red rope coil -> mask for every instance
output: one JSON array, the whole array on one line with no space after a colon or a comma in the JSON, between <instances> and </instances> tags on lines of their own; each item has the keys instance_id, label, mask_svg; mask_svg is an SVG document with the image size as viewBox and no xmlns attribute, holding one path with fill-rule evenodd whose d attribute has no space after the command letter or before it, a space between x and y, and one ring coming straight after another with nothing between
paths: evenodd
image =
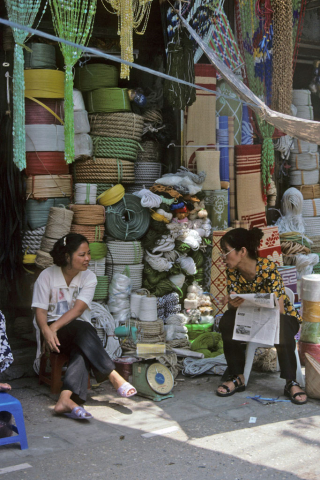
<instances>
[{"instance_id":1,"label":"red rope coil","mask_svg":"<svg viewBox=\"0 0 320 480\"><path fill-rule=\"evenodd\" d=\"M26 152L26 172L27 176L40 175L62 175L69 174L69 167L66 163L64 159L64 152Z\"/></svg>"},{"instance_id":2,"label":"red rope coil","mask_svg":"<svg viewBox=\"0 0 320 480\"><path fill-rule=\"evenodd\" d=\"M48 111L42 106L32 100L25 98L25 125L34 124L38 124L61 125L58 119ZM48 106L51 110L63 120L64 120L64 115L63 100L57 99L52 99L46 98L41 100L41 102Z\"/></svg>"}]
</instances>

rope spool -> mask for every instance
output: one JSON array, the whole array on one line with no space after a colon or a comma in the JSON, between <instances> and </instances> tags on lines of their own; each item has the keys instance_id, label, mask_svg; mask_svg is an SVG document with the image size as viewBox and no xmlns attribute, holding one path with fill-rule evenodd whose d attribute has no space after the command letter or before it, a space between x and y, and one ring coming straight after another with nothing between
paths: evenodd
<instances>
[{"instance_id":1,"label":"rope spool","mask_svg":"<svg viewBox=\"0 0 320 480\"><path fill-rule=\"evenodd\" d=\"M319 182L319 169L309 171L301 170L296 170L291 172L290 170L289 174L289 180L291 185L311 185L315 183Z\"/></svg>"},{"instance_id":2,"label":"rope spool","mask_svg":"<svg viewBox=\"0 0 320 480\"><path fill-rule=\"evenodd\" d=\"M140 309L141 301L144 296L146 296L147 292L146 290L142 289L141 291L137 291L132 293L130 297L130 306L131 316L134 318L139 318L139 313Z\"/></svg>"},{"instance_id":3,"label":"rope spool","mask_svg":"<svg viewBox=\"0 0 320 480\"><path fill-rule=\"evenodd\" d=\"M319 169L319 154L317 153L303 153L299 154L291 154L290 157L290 161L291 167L290 172L292 172L296 170L314 170Z\"/></svg>"},{"instance_id":4,"label":"rope spool","mask_svg":"<svg viewBox=\"0 0 320 480\"><path fill-rule=\"evenodd\" d=\"M98 183L103 182L108 184L117 183L123 183L125 184L135 182L134 168L134 164L128 161L110 158L96 158L94 159L85 159L76 161L73 166L73 170L74 178L78 181L92 183L90 182ZM107 189L111 185L107 185L100 194Z\"/></svg>"},{"instance_id":5,"label":"rope spool","mask_svg":"<svg viewBox=\"0 0 320 480\"><path fill-rule=\"evenodd\" d=\"M25 125L26 137L26 151L34 151L38 152L43 151L47 152L50 151L55 151L64 152L65 147L64 134L64 127L60 125L43 125Z\"/></svg>"},{"instance_id":6,"label":"rope spool","mask_svg":"<svg viewBox=\"0 0 320 480\"><path fill-rule=\"evenodd\" d=\"M27 223L30 227L33 230L37 229L46 225L48 219L50 208L54 206L63 205L67 206L70 202L70 198L51 198L44 201L40 201L29 199L26 203L26 211Z\"/></svg>"},{"instance_id":7,"label":"rope spool","mask_svg":"<svg viewBox=\"0 0 320 480\"><path fill-rule=\"evenodd\" d=\"M75 204L83 204L87 205L89 204L94 205L96 204L97 192L97 186L96 184L84 183L76 183L74 186L74 192Z\"/></svg>"},{"instance_id":8,"label":"rope spool","mask_svg":"<svg viewBox=\"0 0 320 480\"><path fill-rule=\"evenodd\" d=\"M57 98L64 99L64 72L62 72L57 70L39 69L24 70L25 88L25 97L44 98Z\"/></svg>"},{"instance_id":9,"label":"rope spool","mask_svg":"<svg viewBox=\"0 0 320 480\"><path fill-rule=\"evenodd\" d=\"M137 329L141 344L142 343L161 343L165 341L165 337L164 326L163 321L157 319L151 322L145 321L134 320L133 323ZM142 297L145 298L147 297Z\"/></svg>"},{"instance_id":10,"label":"rope spool","mask_svg":"<svg viewBox=\"0 0 320 480\"><path fill-rule=\"evenodd\" d=\"M100 204L104 206L110 206L115 204L122 200L123 196L124 198L125 192L124 187L119 184L107 190L98 196L97 201Z\"/></svg>"},{"instance_id":11,"label":"rope spool","mask_svg":"<svg viewBox=\"0 0 320 480\"><path fill-rule=\"evenodd\" d=\"M320 235L320 217L313 217L309 216L304 218L305 230L305 234L308 235Z\"/></svg>"},{"instance_id":12,"label":"rope spool","mask_svg":"<svg viewBox=\"0 0 320 480\"><path fill-rule=\"evenodd\" d=\"M30 51L24 49L24 57L25 69L49 69L56 70L56 53L55 48L53 45L38 43L28 43L27 46L32 50Z\"/></svg>"},{"instance_id":13,"label":"rope spool","mask_svg":"<svg viewBox=\"0 0 320 480\"><path fill-rule=\"evenodd\" d=\"M131 111L131 107L127 89L115 88L101 88L90 91L85 94L85 98L86 110L90 113L108 113L124 111Z\"/></svg>"},{"instance_id":14,"label":"rope spool","mask_svg":"<svg viewBox=\"0 0 320 480\"><path fill-rule=\"evenodd\" d=\"M84 111L86 110L82 93L78 90L74 88L73 91L73 102L74 106L73 108L74 112L77 111Z\"/></svg>"},{"instance_id":15,"label":"rope spool","mask_svg":"<svg viewBox=\"0 0 320 480\"><path fill-rule=\"evenodd\" d=\"M111 65L100 64L87 64L83 67L76 67L75 72L74 84L76 88L83 92L89 91L102 88L108 88L117 87L118 83L119 75L118 70L115 66Z\"/></svg>"},{"instance_id":16,"label":"rope spool","mask_svg":"<svg viewBox=\"0 0 320 480\"><path fill-rule=\"evenodd\" d=\"M296 106L301 106L312 105L311 98L311 91L306 89L294 89L296 90L292 90L292 103Z\"/></svg>"},{"instance_id":17,"label":"rope spool","mask_svg":"<svg viewBox=\"0 0 320 480\"><path fill-rule=\"evenodd\" d=\"M103 225L90 226L86 225L78 225L72 224L70 229L70 233L77 233L82 235L86 237L89 243L96 242L102 242L103 240L105 229Z\"/></svg>"},{"instance_id":18,"label":"rope spool","mask_svg":"<svg viewBox=\"0 0 320 480\"><path fill-rule=\"evenodd\" d=\"M36 99L25 98L25 125L34 124L60 125L61 123L60 118L63 122L64 116L63 100L46 98L39 104ZM54 114L53 116L52 111Z\"/></svg>"},{"instance_id":19,"label":"rope spool","mask_svg":"<svg viewBox=\"0 0 320 480\"><path fill-rule=\"evenodd\" d=\"M157 313L157 297L155 296L148 296L150 295L142 297L142 299L140 304L139 315L139 320L145 322L154 322L158 320Z\"/></svg>"},{"instance_id":20,"label":"rope spool","mask_svg":"<svg viewBox=\"0 0 320 480\"><path fill-rule=\"evenodd\" d=\"M77 205L73 204L68 207L74 212L73 223L77 225L93 225L91 226L103 225L105 221L105 210L103 206L99 205Z\"/></svg>"},{"instance_id":21,"label":"rope spool","mask_svg":"<svg viewBox=\"0 0 320 480\"><path fill-rule=\"evenodd\" d=\"M74 139L75 159L77 159L83 157L91 157L93 152L93 147L92 140L91 136L85 133L81 133L83 134L78 134L74 135Z\"/></svg>"},{"instance_id":22,"label":"rope spool","mask_svg":"<svg viewBox=\"0 0 320 480\"><path fill-rule=\"evenodd\" d=\"M135 140L119 138L104 137L100 136L93 136L92 139L94 156L102 158L121 158L121 159L134 161L136 160L139 147L139 143Z\"/></svg>"},{"instance_id":23,"label":"rope spool","mask_svg":"<svg viewBox=\"0 0 320 480\"><path fill-rule=\"evenodd\" d=\"M311 275L304 275L302 278L302 300L304 301L315 302L320 302L320 275L317 275L313 274Z\"/></svg>"},{"instance_id":24,"label":"rope spool","mask_svg":"<svg viewBox=\"0 0 320 480\"><path fill-rule=\"evenodd\" d=\"M122 113L106 113L94 114L89 116L91 135L100 136L131 139L140 142L142 135L144 122L143 121L143 117L134 113L120 112Z\"/></svg>"},{"instance_id":25,"label":"rope spool","mask_svg":"<svg viewBox=\"0 0 320 480\"><path fill-rule=\"evenodd\" d=\"M90 260L89 262L88 269L92 271L97 275L95 276L105 276L105 258L102 258L98 260Z\"/></svg>"},{"instance_id":26,"label":"rope spool","mask_svg":"<svg viewBox=\"0 0 320 480\"><path fill-rule=\"evenodd\" d=\"M26 176L39 175L64 175L69 173L69 167L66 163L64 159L64 152L45 152L26 152Z\"/></svg>"},{"instance_id":27,"label":"rope spool","mask_svg":"<svg viewBox=\"0 0 320 480\"><path fill-rule=\"evenodd\" d=\"M53 265L53 259L49 253L38 250L35 261L35 265L40 268L43 269L44 269Z\"/></svg>"},{"instance_id":28,"label":"rope spool","mask_svg":"<svg viewBox=\"0 0 320 480\"><path fill-rule=\"evenodd\" d=\"M77 110L79 111L74 111L74 132L75 134L88 133L90 132L90 126L88 116L88 114L86 110Z\"/></svg>"},{"instance_id":29,"label":"rope spool","mask_svg":"<svg viewBox=\"0 0 320 480\"><path fill-rule=\"evenodd\" d=\"M41 249L40 248L41 240L45 232L45 227L43 226L34 230L25 230L22 235L22 252L28 252L28 254L36 254L37 250Z\"/></svg>"},{"instance_id":30,"label":"rope spool","mask_svg":"<svg viewBox=\"0 0 320 480\"><path fill-rule=\"evenodd\" d=\"M40 250L43 252L49 253L52 251L53 247L57 240L58 239L52 239L45 236L43 236L41 240Z\"/></svg>"},{"instance_id":31,"label":"rope spool","mask_svg":"<svg viewBox=\"0 0 320 480\"><path fill-rule=\"evenodd\" d=\"M101 259L106 257L107 253L107 248L106 244L97 242L91 242L93 243L89 243L89 246L91 254L91 259L94 260L101 260Z\"/></svg>"},{"instance_id":32,"label":"rope spool","mask_svg":"<svg viewBox=\"0 0 320 480\"><path fill-rule=\"evenodd\" d=\"M65 208L57 207L51 207L50 210L46 227L45 234L46 237L57 240L61 238L69 233L74 215L73 212Z\"/></svg>"},{"instance_id":33,"label":"rope spool","mask_svg":"<svg viewBox=\"0 0 320 480\"><path fill-rule=\"evenodd\" d=\"M305 218L307 216L309 217L320 216L320 199L313 199L311 200L304 200L303 203L302 214Z\"/></svg>"},{"instance_id":34,"label":"rope spool","mask_svg":"<svg viewBox=\"0 0 320 480\"><path fill-rule=\"evenodd\" d=\"M135 177L135 183L142 185L149 184L153 184L155 180L161 177L161 173L162 165L158 163L144 162L136 161L134 165Z\"/></svg>"},{"instance_id":35,"label":"rope spool","mask_svg":"<svg viewBox=\"0 0 320 480\"><path fill-rule=\"evenodd\" d=\"M148 209L141 207L140 200L133 195L127 194L122 199L122 200L115 204L106 208L107 221L106 222L106 233L113 237L120 240L136 240L141 238L148 230L150 221L150 215Z\"/></svg>"},{"instance_id":36,"label":"rope spool","mask_svg":"<svg viewBox=\"0 0 320 480\"><path fill-rule=\"evenodd\" d=\"M305 153L317 153L318 151L318 145L313 143L309 143L309 142L298 139L294 138L296 139L293 139L293 147L291 150L292 153L296 153L300 154Z\"/></svg>"},{"instance_id":37,"label":"rope spool","mask_svg":"<svg viewBox=\"0 0 320 480\"><path fill-rule=\"evenodd\" d=\"M297 117L309 120L314 120L314 116L313 107L311 106L297 106L297 113L296 115Z\"/></svg>"},{"instance_id":38,"label":"rope spool","mask_svg":"<svg viewBox=\"0 0 320 480\"><path fill-rule=\"evenodd\" d=\"M93 300L103 300L107 298L108 292L109 280L107 276L97 276L97 284L96 286L94 295Z\"/></svg>"},{"instance_id":39,"label":"rope spool","mask_svg":"<svg viewBox=\"0 0 320 480\"><path fill-rule=\"evenodd\" d=\"M319 364L320 362L320 345L318 344L306 343L302 341L299 340L299 354L302 366L303 365L305 364L306 357L306 353L312 356L314 360L316 360Z\"/></svg>"},{"instance_id":40,"label":"rope spool","mask_svg":"<svg viewBox=\"0 0 320 480\"><path fill-rule=\"evenodd\" d=\"M161 145L157 142L152 140L147 140L142 142L141 143L141 149L138 153L137 160L140 162L150 162L159 163L162 161L163 149Z\"/></svg>"},{"instance_id":41,"label":"rope spool","mask_svg":"<svg viewBox=\"0 0 320 480\"><path fill-rule=\"evenodd\" d=\"M26 189L27 199L31 198L34 199L42 199L58 197L71 197L72 193L72 175L37 175L35 176L29 176L26 181Z\"/></svg>"},{"instance_id":42,"label":"rope spool","mask_svg":"<svg viewBox=\"0 0 320 480\"><path fill-rule=\"evenodd\" d=\"M143 257L144 251L141 245L141 242L137 241L127 242L107 240L107 244L108 252L106 258L106 263L116 265L120 264L124 265L141 264Z\"/></svg>"}]
</instances>

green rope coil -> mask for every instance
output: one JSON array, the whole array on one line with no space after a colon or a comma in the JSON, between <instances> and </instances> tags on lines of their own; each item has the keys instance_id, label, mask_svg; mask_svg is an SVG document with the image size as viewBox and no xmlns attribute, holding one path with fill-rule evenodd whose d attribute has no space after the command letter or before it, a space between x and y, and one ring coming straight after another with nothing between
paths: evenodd
<instances>
[{"instance_id":1,"label":"green rope coil","mask_svg":"<svg viewBox=\"0 0 320 480\"><path fill-rule=\"evenodd\" d=\"M93 243L89 243L89 246L91 254L91 259L94 260L99 260L106 257L107 255L107 247L105 243L99 242L91 242Z\"/></svg>"},{"instance_id":2,"label":"green rope coil","mask_svg":"<svg viewBox=\"0 0 320 480\"><path fill-rule=\"evenodd\" d=\"M108 286L109 282L108 280L108 276L97 276L97 283L94 295L93 300L105 300L108 294Z\"/></svg>"},{"instance_id":3,"label":"green rope coil","mask_svg":"<svg viewBox=\"0 0 320 480\"><path fill-rule=\"evenodd\" d=\"M150 221L150 229L151 229L157 232L159 236L163 234L167 234L168 232L168 230L165 223L164 222L160 222L151 218Z\"/></svg>"},{"instance_id":4,"label":"green rope coil","mask_svg":"<svg viewBox=\"0 0 320 480\"><path fill-rule=\"evenodd\" d=\"M156 245L157 240L162 236L155 230L150 229L146 235L143 238L141 242L143 246L145 249L150 251L151 252L152 250ZM150 222L152 220L151 218ZM157 222L160 223L162 222Z\"/></svg>"},{"instance_id":5,"label":"green rope coil","mask_svg":"<svg viewBox=\"0 0 320 480\"><path fill-rule=\"evenodd\" d=\"M176 240L175 246L175 250L179 252L180 253L188 253L191 249L191 247L185 243L181 242L183 241Z\"/></svg>"},{"instance_id":6,"label":"green rope coil","mask_svg":"<svg viewBox=\"0 0 320 480\"><path fill-rule=\"evenodd\" d=\"M150 216L149 209L142 207L139 198L130 194L125 194L123 198L117 203L106 208L106 230L107 234L117 239L125 241L133 240L137 240L144 236L149 227L150 221Z\"/></svg>"},{"instance_id":7,"label":"green rope coil","mask_svg":"<svg viewBox=\"0 0 320 480\"><path fill-rule=\"evenodd\" d=\"M204 255L200 250L196 250L196 251L191 252L191 256L193 259L195 263L197 269L198 269L203 265L204 261Z\"/></svg>"},{"instance_id":8,"label":"green rope coil","mask_svg":"<svg viewBox=\"0 0 320 480\"><path fill-rule=\"evenodd\" d=\"M192 342L191 346L191 350L196 352L203 353L205 358L212 358L217 356L223 354L223 343L222 338L220 333L214 332L208 332L200 335Z\"/></svg>"},{"instance_id":9,"label":"green rope coil","mask_svg":"<svg viewBox=\"0 0 320 480\"><path fill-rule=\"evenodd\" d=\"M146 262L145 262L143 271L144 277L148 284L152 286L152 288L159 283L159 281L163 280L167 278L168 274L167 272L159 272L155 270Z\"/></svg>"},{"instance_id":10,"label":"green rope coil","mask_svg":"<svg viewBox=\"0 0 320 480\"><path fill-rule=\"evenodd\" d=\"M56 69L56 55L55 46L51 45L39 43L28 43L27 45L31 50L30 52L26 50L24 52L25 65L25 69L36 69L40 68L47 69Z\"/></svg>"},{"instance_id":11,"label":"green rope coil","mask_svg":"<svg viewBox=\"0 0 320 480\"><path fill-rule=\"evenodd\" d=\"M87 64L82 67L77 67L75 70L75 75L74 84L76 88L83 92L87 92L93 90L104 88L117 87L118 83L119 75L118 70L115 66L102 64Z\"/></svg>"},{"instance_id":12,"label":"green rope coil","mask_svg":"<svg viewBox=\"0 0 320 480\"><path fill-rule=\"evenodd\" d=\"M146 279L143 280L143 287L149 290L150 292L158 297L161 297L165 295L174 291L176 291L179 295L180 296L182 295L182 291L168 279L167 278L162 280L161 280L155 285L153 285Z\"/></svg>"},{"instance_id":13,"label":"green rope coil","mask_svg":"<svg viewBox=\"0 0 320 480\"><path fill-rule=\"evenodd\" d=\"M85 102L88 113L100 113L105 112L107 113L123 111L131 111L131 106L129 98L127 89L115 88L101 88L99 89L93 90L86 93L84 97Z\"/></svg>"},{"instance_id":14,"label":"green rope coil","mask_svg":"<svg viewBox=\"0 0 320 480\"><path fill-rule=\"evenodd\" d=\"M119 159L135 161L136 160L139 147L139 143L135 140L119 138L108 137L98 136L91 136L93 144L93 148L94 156L98 158L119 158Z\"/></svg>"}]
</instances>

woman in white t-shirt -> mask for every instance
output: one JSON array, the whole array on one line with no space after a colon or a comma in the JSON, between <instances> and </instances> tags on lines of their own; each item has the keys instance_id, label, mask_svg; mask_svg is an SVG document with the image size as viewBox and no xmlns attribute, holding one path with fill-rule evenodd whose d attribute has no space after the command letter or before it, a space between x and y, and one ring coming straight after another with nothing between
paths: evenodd
<instances>
[{"instance_id":1,"label":"woman in white t-shirt","mask_svg":"<svg viewBox=\"0 0 320 480\"><path fill-rule=\"evenodd\" d=\"M82 401L86 401L88 372L92 370L96 379L100 383L108 378L120 396L129 397L137 393L135 388L123 379L115 370L115 366L103 347L102 343L90 321L90 308L97 282L95 274L87 268L91 259L88 241L84 236L77 234L69 234L56 242L51 253L55 265L44 270L39 276L34 287L32 306L35 310L35 319L44 340L44 346L47 351L68 354L70 358L63 382L62 391L54 409L56 414L63 415L77 419L89 419L93 416L73 400L79 397Z\"/></svg>"}]
</instances>

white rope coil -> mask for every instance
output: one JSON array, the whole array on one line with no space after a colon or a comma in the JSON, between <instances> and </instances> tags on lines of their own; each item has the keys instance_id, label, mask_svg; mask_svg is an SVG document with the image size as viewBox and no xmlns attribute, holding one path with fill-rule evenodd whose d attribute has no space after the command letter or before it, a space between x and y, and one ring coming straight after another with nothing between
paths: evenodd
<instances>
[{"instance_id":1,"label":"white rope coil","mask_svg":"<svg viewBox=\"0 0 320 480\"><path fill-rule=\"evenodd\" d=\"M85 106L83 97L82 93L78 90L77 89L73 89L73 100L74 108L73 106L74 111L78 111L85 110Z\"/></svg>"},{"instance_id":2,"label":"white rope coil","mask_svg":"<svg viewBox=\"0 0 320 480\"><path fill-rule=\"evenodd\" d=\"M122 265L126 265L141 264L143 257L144 251L141 245L141 241L130 241L126 242L120 241L109 241L109 239L106 243L108 250L106 261L107 264Z\"/></svg>"},{"instance_id":3,"label":"white rope coil","mask_svg":"<svg viewBox=\"0 0 320 480\"><path fill-rule=\"evenodd\" d=\"M97 192L97 184L76 183L74 186L74 194L75 204L89 204L93 205L96 204Z\"/></svg>"},{"instance_id":4,"label":"white rope coil","mask_svg":"<svg viewBox=\"0 0 320 480\"><path fill-rule=\"evenodd\" d=\"M157 297L155 296L143 296L141 300L140 308L139 313L139 317L140 321L150 322L157 321L158 317L157 316Z\"/></svg>"},{"instance_id":5,"label":"white rope coil","mask_svg":"<svg viewBox=\"0 0 320 480\"><path fill-rule=\"evenodd\" d=\"M175 247L175 242L174 238L170 235L166 235L162 235L156 242L157 246L153 248L152 253L161 252L172 251Z\"/></svg>"},{"instance_id":6,"label":"white rope coil","mask_svg":"<svg viewBox=\"0 0 320 480\"><path fill-rule=\"evenodd\" d=\"M292 256L285 256L284 259L286 265L295 265L297 270L297 278L301 280L302 276L312 274L313 268L319 261L319 257L316 253L310 254L299 254Z\"/></svg>"},{"instance_id":7,"label":"white rope coil","mask_svg":"<svg viewBox=\"0 0 320 480\"><path fill-rule=\"evenodd\" d=\"M104 276L105 274L105 266L106 258L101 258L103 259L95 260L90 260L89 264L88 269L92 271L97 275L95 276Z\"/></svg>"},{"instance_id":8,"label":"white rope coil","mask_svg":"<svg viewBox=\"0 0 320 480\"><path fill-rule=\"evenodd\" d=\"M153 269L159 271L159 272L168 271L172 268L173 264L173 262L169 261L165 258L161 256L152 256L147 250L146 253L144 257L145 259Z\"/></svg>"},{"instance_id":9,"label":"white rope coil","mask_svg":"<svg viewBox=\"0 0 320 480\"><path fill-rule=\"evenodd\" d=\"M151 208L155 208L159 207L162 202L162 200L160 196L155 194L154 193L147 189L142 189L142 190L132 193L140 198L141 198L141 205L144 207Z\"/></svg>"},{"instance_id":10,"label":"white rope coil","mask_svg":"<svg viewBox=\"0 0 320 480\"><path fill-rule=\"evenodd\" d=\"M48 125L39 124L35 125L25 125L26 137L26 151L59 151L63 152L65 150L64 131L64 127L60 125Z\"/></svg>"},{"instance_id":11,"label":"white rope coil","mask_svg":"<svg viewBox=\"0 0 320 480\"><path fill-rule=\"evenodd\" d=\"M74 137L75 159L79 158L80 157L91 157L93 153L93 146L91 136L85 133L81 133L83 134L76 134Z\"/></svg>"},{"instance_id":12,"label":"white rope coil","mask_svg":"<svg viewBox=\"0 0 320 480\"><path fill-rule=\"evenodd\" d=\"M188 245L194 250L198 250L202 241L201 237L198 232L197 232L194 230L189 230L187 234L188 235L181 235L176 239L180 240Z\"/></svg>"},{"instance_id":13,"label":"white rope coil","mask_svg":"<svg viewBox=\"0 0 320 480\"><path fill-rule=\"evenodd\" d=\"M310 275L306 275L302 277L302 300L305 300L315 302L320 302L320 274L314 274Z\"/></svg>"},{"instance_id":14,"label":"white rope coil","mask_svg":"<svg viewBox=\"0 0 320 480\"><path fill-rule=\"evenodd\" d=\"M309 120L313 120L314 118L313 106L297 106L297 117Z\"/></svg>"},{"instance_id":15,"label":"white rope coil","mask_svg":"<svg viewBox=\"0 0 320 480\"><path fill-rule=\"evenodd\" d=\"M311 91L306 89L294 89L296 90L292 90L292 103L296 106L308 106L312 105L311 98Z\"/></svg>"},{"instance_id":16,"label":"white rope coil","mask_svg":"<svg viewBox=\"0 0 320 480\"><path fill-rule=\"evenodd\" d=\"M305 153L314 153L318 152L318 145L313 143L310 143L306 141L294 138L291 152L294 153L300 153L298 154Z\"/></svg>"},{"instance_id":17,"label":"white rope coil","mask_svg":"<svg viewBox=\"0 0 320 480\"><path fill-rule=\"evenodd\" d=\"M170 221L172 220L173 214L162 209L157 209L156 212L161 215L168 219Z\"/></svg>"},{"instance_id":18,"label":"white rope coil","mask_svg":"<svg viewBox=\"0 0 320 480\"><path fill-rule=\"evenodd\" d=\"M122 356L122 352L118 338L114 336L114 330L119 326L119 322L114 319L109 310L107 306L100 304L96 302L91 302L91 321L95 326L97 328L103 328L108 338L105 349L111 359L114 360Z\"/></svg>"},{"instance_id":19,"label":"white rope coil","mask_svg":"<svg viewBox=\"0 0 320 480\"><path fill-rule=\"evenodd\" d=\"M74 111L74 132L75 134L88 133L90 132L90 126L88 116L88 114L86 110L80 110L78 111Z\"/></svg>"},{"instance_id":20,"label":"white rope coil","mask_svg":"<svg viewBox=\"0 0 320 480\"><path fill-rule=\"evenodd\" d=\"M189 256L184 257L180 256L182 257L178 258L177 263L180 263L181 267L182 270L186 272L186 274L191 275L195 275L197 271L195 263L192 257L187 257Z\"/></svg>"},{"instance_id":21,"label":"white rope coil","mask_svg":"<svg viewBox=\"0 0 320 480\"><path fill-rule=\"evenodd\" d=\"M291 185L312 185L319 182L319 169L314 169L316 170L305 171L307 170L297 170L290 172L289 173L289 180Z\"/></svg>"},{"instance_id":22,"label":"white rope coil","mask_svg":"<svg viewBox=\"0 0 320 480\"><path fill-rule=\"evenodd\" d=\"M308 200L304 200L303 203L302 215L305 217L319 217L320 215L320 199L312 199Z\"/></svg>"},{"instance_id":23,"label":"white rope coil","mask_svg":"<svg viewBox=\"0 0 320 480\"><path fill-rule=\"evenodd\" d=\"M314 170L319 169L319 153L292 153L290 156L290 166L291 164L290 172L292 172L296 170Z\"/></svg>"},{"instance_id":24,"label":"white rope coil","mask_svg":"<svg viewBox=\"0 0 320 480\"><path fill-rule=\"evenodd\" d=\"M307 236L310 235L310 236L315 235L320 235L320 217L310 216L304 218L305 230L305 232Z\"/></svg>"},{"instance_id":25,"label":"white rope coil","mask_svg":"<svg viewBox=\"0 0 320 480\"><path fill-rule=\"evenodd\" d=\"M165 252L164 251L163 255L167 260L171 262L174 262L179 258L180 254L175 250L171 250L173 251Z\"/></svg>"},{"instance_id":26,"label":"white rope coil","mask_svg":"<svg viewBox=\"0 0 320 480\"><path fill-rule=\"evenodd\" d=\"M143 297L147 295L146 291L142 291L138 292L140 291L134 292L132 293L130 299L130 304L131 316L134 318L139 318L141 302Z\"/></svg>"}]
</instances>

